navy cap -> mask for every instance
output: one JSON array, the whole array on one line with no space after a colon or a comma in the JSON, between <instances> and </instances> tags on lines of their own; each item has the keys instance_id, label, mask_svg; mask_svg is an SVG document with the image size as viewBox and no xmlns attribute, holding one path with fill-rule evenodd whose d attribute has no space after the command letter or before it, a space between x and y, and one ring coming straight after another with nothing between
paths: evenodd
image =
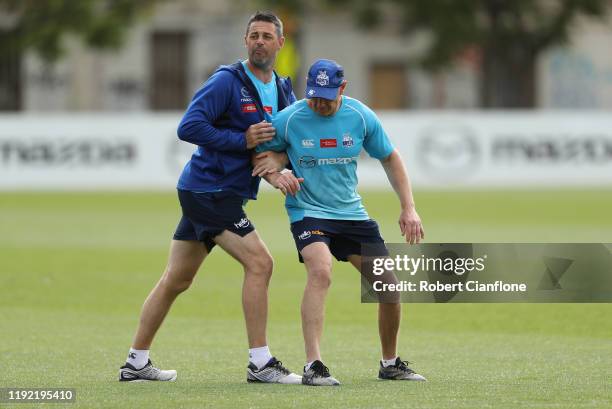
<instances>
[{"instance_id":1,"label":"navy cap","mask_svg":"<svg viewBox=\"0 0 612 409\"><path fill-rule=\"evenodd\" d=\"M306 90L305 92L306 98L322 98L330 100L336 100L338 89L344 81L344 68L332 60L323 59L319 59L312 64L308 73Z\"/></svg>"}]
</instances>

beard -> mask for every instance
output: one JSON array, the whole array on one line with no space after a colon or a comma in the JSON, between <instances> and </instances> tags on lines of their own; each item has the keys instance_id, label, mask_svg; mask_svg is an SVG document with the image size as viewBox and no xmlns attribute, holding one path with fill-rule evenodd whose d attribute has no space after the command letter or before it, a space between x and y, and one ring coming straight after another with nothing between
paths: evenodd
<instances>
[{"instance_id":1,"label":"beard","mask_svg":"<svg viewBox=\"0 0 612 409\"><path fill-rule=\"evenodd\" d=\"M269 69L272 65L273 59L266 55L262 49L262 54L256 54L255 51L257 50L253 50L249 56L249 60L253 66L261 70L265 70Z\"/></svg>"}]
</instances>

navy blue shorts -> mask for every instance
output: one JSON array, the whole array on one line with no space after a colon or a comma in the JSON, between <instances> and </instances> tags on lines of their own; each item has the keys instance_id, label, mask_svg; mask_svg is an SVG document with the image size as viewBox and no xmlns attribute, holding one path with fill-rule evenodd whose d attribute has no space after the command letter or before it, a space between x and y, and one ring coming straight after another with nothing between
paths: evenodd
<instances>
[{"instance_id":1,"label":"navy blue shorts","mask_svg":"<svg viewBox=\"0 0 612 409\"><path fill-rule=\"evenodd\" d=\"M253 231L254 227L246 215L243 208L244 199L230 192L222 192L200 193L182 190L178 190L179 201L182 209L182 217L173 236L174 240L195 240L203 242L209 253L215 245L214 237L227 230L237 234L242 237Z\"/></svg>"},{"instance_id":2,"label":"navy blue shorts","mask_svg":"<svg viewBox=\"0 0 612 409\"><path fill-rule=\"evenodd\" d=\"M291 224L291 229L297 248L300 262L304 262L300 253L303 248L312 243L317 242L324 242L329 247L332 254L338 261L348 261L348 255L361 255L361 245L366 243L373 245L374 251L378 255L388 255L383 239L380 234L378 224L373 219L356 221L348 220L320 219L309 217L306 217L300 221L295 222Z\"/></svg>"}]
</instances>

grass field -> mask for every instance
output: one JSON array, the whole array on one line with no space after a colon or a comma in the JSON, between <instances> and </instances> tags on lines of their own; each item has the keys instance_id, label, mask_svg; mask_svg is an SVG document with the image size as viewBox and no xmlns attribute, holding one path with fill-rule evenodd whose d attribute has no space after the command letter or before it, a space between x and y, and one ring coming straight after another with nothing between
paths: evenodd
<instances>
[{"instance_id":1,"label":"grass field","mask_svg":"<svg viewBox=\"0 0 612 409\"><path fill-rule=\"evenodd\" d=\"M300 386L250 385L245 382L246 340L240 304L241 272L238 265L218 249L213 252L190 290L179 298L154 343L151 356L160 366L179 370L177 383L121 384L115 380L131 341L142 302L164 267L169 240L180 214L174 194L121 194L1 193L0 202L0 387L69 387L77 389L77 402L64 407L189 408L406 408L612 408L612 304L405 304L399 353L430 380L426 383L382 382L376 380L379 353L374 306L359 302L359 278L345 265L335 264L323 342L324 360L343 385L338 388L309 388ZM429 242L612 242L612 191L510 191L506 192L418 192L416 199ZM297 262L280 197L266 192L246 209L275 257L276 266L270 290L269 342L273 353L296 372L304 362L298 307L306 276ZM391 193L364 194L369 213L379 221L388 242L401 241L396 222L398 207ZM0 403L1 407L27 408L35 405Z\"/></svg>"}]
</instances>

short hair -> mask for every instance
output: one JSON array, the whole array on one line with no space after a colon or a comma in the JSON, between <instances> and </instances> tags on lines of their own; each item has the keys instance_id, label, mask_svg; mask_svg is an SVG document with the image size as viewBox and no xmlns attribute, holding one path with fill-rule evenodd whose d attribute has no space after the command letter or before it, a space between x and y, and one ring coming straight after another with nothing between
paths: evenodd
<instances>
[{"instance_id":1,"label":"short hair","mask_svg":"<svg viewBox=\"0 0 612 409\"><path fill-rule=\"evenodd\" d=\"M253 22L260 21L271 23L275 24L277 35L279 38L283 36L283 26L282 22L276 15L269 11L256 11L249 19L247 25L246 34L248 34L250 27Z\"/></svg>"}]
</instances>

